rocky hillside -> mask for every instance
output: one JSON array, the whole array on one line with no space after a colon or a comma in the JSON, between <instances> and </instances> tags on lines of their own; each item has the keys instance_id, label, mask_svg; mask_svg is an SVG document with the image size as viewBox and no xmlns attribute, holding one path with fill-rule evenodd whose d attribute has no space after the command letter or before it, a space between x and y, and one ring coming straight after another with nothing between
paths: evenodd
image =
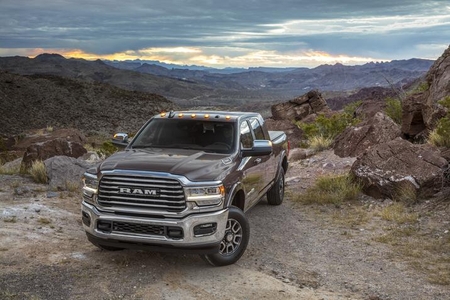
<instances>
[{"instance_id":1,"label":"rocky hillside","mask_svg":"<svg viewBox=\"0 0 450 300\"><path fill-rule=\"evenodd\" d=\"M234 73L213 69L198 69L192 70L182 67L169 69L159 65L137 62L105 63L99 60L95 61L88 61L81 59L68 59L56 54L42 54L33 59L22 57L0 57L0 70L4 70L21 75L53 75L84 80L90 82L98 82L107 83L125 89L155 93L163 96L183 107L204 106L210 106L239 107L253 103L267 103L273 101L282 101L294 98L312 89L318 89L322 91L345 91L374 86L388 86L392 84L403 84L424 75L434 61L414 59L381 63L371 63L360 66L324 65L311 69L306 68L286 69L254 68Z\"/></svg>"},{"instance_id":2,"label":"rocky hillside","mask_svg":"<svg viewBox=\"0 0 450 300\"><path fill-rule=\"evenodd\" d=\"M110 133L123 130L131 132L138 130L143 123L153 115L163 110L169 110L175 105L162 96L141 92L132 92L108 85L94 82L88 82L49 75L20 76L6 72L0 72L0 123L1 133L6 135L13 134L19 134L28 129L41 128L48 126L61 127L74 127L86 131L101 131Z\"/></svg>"},{"instance_id":3,"label":"rocky hillside","mask_svg":"<svg viewBox=\"0 0 450 300\"><path fill-rule=\"evenodd\" d=\"M172 98L181 98L185 99L212 92L212 87L182 80L140 73L135 71L121 70L107 65L99 60L93 61L89 61L81 59L66 59L62 56L57 54L41 54L33 59L25 57L0 57L0 70L8 71L12 73L23 75L52 75L93 82L107 83L120 88L128 90L133 90L157 94Z\"/></svg>"}]
</instances>

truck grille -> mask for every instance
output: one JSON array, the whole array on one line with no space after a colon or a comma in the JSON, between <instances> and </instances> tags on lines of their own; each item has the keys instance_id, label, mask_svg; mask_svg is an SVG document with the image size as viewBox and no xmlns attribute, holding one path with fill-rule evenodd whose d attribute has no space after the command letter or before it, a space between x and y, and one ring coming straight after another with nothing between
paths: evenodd
<instances>
[{"instance_id":1,"label":"truck grille","mask_svg":"<svg viewBox=\"0 0 450 300\"><path fill-rule=\"evenodd\" d=\"M112 230L115 232L135 233L140 234L161 235L165 235L165 227L163 226L154 225L142 224L131 223L121 222L113 222L112 226Z\"/></svg>"},{"instance_id":2,"label":"truck grille","mask_svg":"<svg viewBox=\"0 0 450 300\"><path fill-rule=\"evenodd\" d=\"M153 209L168 211L181 211L186 207L186 203L183 188L178 180L170 178L149 177L135 176L113 175L104 175L101 180L99 186L98 203L105 207L117 207L141 209Z\"/></svg>"}]
</instances>

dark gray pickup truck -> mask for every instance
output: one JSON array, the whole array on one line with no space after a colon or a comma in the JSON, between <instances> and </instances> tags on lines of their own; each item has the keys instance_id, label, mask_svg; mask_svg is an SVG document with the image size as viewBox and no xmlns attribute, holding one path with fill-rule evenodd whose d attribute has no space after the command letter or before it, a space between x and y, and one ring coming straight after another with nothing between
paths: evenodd
<instances>
[{"instance_id":1,"label":"dark gray pickup truck","mask_svg":"<svg viewBox=\"0 0 450 300\"><path fill-rule=\"evenodd\" d=\"M284 176L288 166L287 158L289 149L285 132L267 130L262 117L258 113L203 111L173 111L155 116L148 121L130 141L125 134L116 136L115 143L123 145L125 149L109 157L97 167L87 171L83 178L82 222L89 241L101 249L116 250L127 248L149 249L156 251L180 251L198 253L208 262L216 266L233 264L243 255L249 240L250 228L244 213L266 195L269 205L281 205L284 195Z\"/></svg>"}]
</instances>

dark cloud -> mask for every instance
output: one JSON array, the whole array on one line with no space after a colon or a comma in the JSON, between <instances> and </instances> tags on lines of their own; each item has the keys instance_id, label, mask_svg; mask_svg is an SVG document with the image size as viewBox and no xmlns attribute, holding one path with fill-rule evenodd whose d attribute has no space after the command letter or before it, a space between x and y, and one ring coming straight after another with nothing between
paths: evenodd
<instances>
[{"instance_id":1,"label":"dark cloud","mask_svg":"<svg viewBox=\"0 0 450 300\"><path fill-rule=\"evenodd\" d=\"M93 0L36 0L32 1L12 0L1 0L0 5L0 48L43 48L64 49L73 48L92 53L103 54L157 47L223 47L286 52L305 49L366 57L372 55L376 58L389 58L400 55L406 49L418 49L404 52L420 56L424 49L417 46L428 43L440 45L448 44L449 23L421 28L419 24L400 27L394 31L389 30L394 19L412 15L424 17L450 13L450 4L446 1L400 0L373 0L369 1L351 0L340 1L332 0L297 1L293 0L254 0L250 1L234 0L221 1L191 0L182 1L172 0L159 1L153 0L124 1L112 0L107 1ZM373 18L383 17L392 19L373 21L379 23L375 30L368 21L364 25L369 29L352 32L352 25L339 20L362 19ZM296 25L286 30L286 23L299 20L310 22ZM387 30L379 30L384 25Z\"/></svg>"}]
</instances>

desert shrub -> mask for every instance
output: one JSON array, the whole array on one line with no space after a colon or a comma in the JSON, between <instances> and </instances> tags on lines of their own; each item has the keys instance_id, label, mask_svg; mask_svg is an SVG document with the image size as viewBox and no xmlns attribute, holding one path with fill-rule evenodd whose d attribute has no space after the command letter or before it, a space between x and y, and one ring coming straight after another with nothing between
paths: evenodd
<instances>
[{"instance_id":1,"label":"desert shrub","mask_svg":"<svg viewBox=\"0 0 450 300\"><path fill-rule=\"evenodd\" d=\"M402 104L400 99L398 99L389 97L387 98L386 99L386 106L385 111L386 113L395 123L400 124L402 123Z\"/></svg>"},{"instance_id":2,"label":"desert shrub","mask_svg":"<svg viewBox=\"0 0 450 300\"><path fill-rule=\"evenodd\" d=\"M38 183L47 183L48 181L45 164L42 161L38 160L33 162L32 161L32 165L30 169L29 168L29 172L34 181Z\"/></svg>"},{"instance_id":3,"label":"desert shrub","mask_svg":"<svg viewBox=\"0 0 450 300\"><path fill-rule=\"evenodd\" d=\"M439 146L450 148L450 95L438 102L440 104L449 110L446 116L440 119L437 123L435 128L430 133L428 138L428 142L439 147Z\"/></svg>"},{"instance_id":4,"label":"desert shrub","mask_svg":"<svg viewBox=\"0 0 450 300\"><path fill-rule=\"evenodd\" d=\"M407 208L406 209L405 204L398 202L397 202L385 207L380 213L381 218L385 220L396 222L398 224L412 223L416 223L418 221L419 215L416 213L409 212Z\"/></svg>"},{"instance_id":5,"label":"desert shrub","mask_svg":"<svg viewBox=\"0 0 450 300\"><path fill-rule=\"evenodd\" d=\"M335 114L329 117L322 114L318 115L315 121L311 123L297 122L297 126L303 131L305 139L307 140L307 144L311 146L311 141L314 139L328 139L333 141L336 136L343 132L346 128L350 126L355 125L361 121L355 117L355 112L357 108L361 105L362 101L358 101L350 104L344 107L343 112Z\"/></svg>"},{"instance_id":6,"label":"desert shrub","mask_svg":"<svg viewBox=\"0 0 450 300\"><path fill-rule=\"evenodd\" d=\"M343 202L352 201L356 200L362 189L362 187L351 175L347 174L348 175L326 176L318 178L314 186L308 188L305 193L297 195L296 201L306 204L332 204L339 205Z\"/></svg>"},{"instance_id":7,"label":"desert shrub","mask_svg":"<svg viewBox=\"0 0 450 300\"><path fill-rule=\"evenodd\" d=\"M309 140L309 147L310 147L316 151L322 151L330 148L333 142L333 140L332 138L328 138L321 135L316 135L318 136L312 136Z\"/></svg>"},{"instance_id":8,"label":"desert shrub","mask_svg":"<svg viewBox=\"0 0 450 300\"><path fill-rule=\"evenodd\" d=\"M107 157L115 153L118 149L117 147L113 145L111 141L107 141L103 142L100 148L96 150L99 156L103 156Z\"/></svg>"}]
</instances>

